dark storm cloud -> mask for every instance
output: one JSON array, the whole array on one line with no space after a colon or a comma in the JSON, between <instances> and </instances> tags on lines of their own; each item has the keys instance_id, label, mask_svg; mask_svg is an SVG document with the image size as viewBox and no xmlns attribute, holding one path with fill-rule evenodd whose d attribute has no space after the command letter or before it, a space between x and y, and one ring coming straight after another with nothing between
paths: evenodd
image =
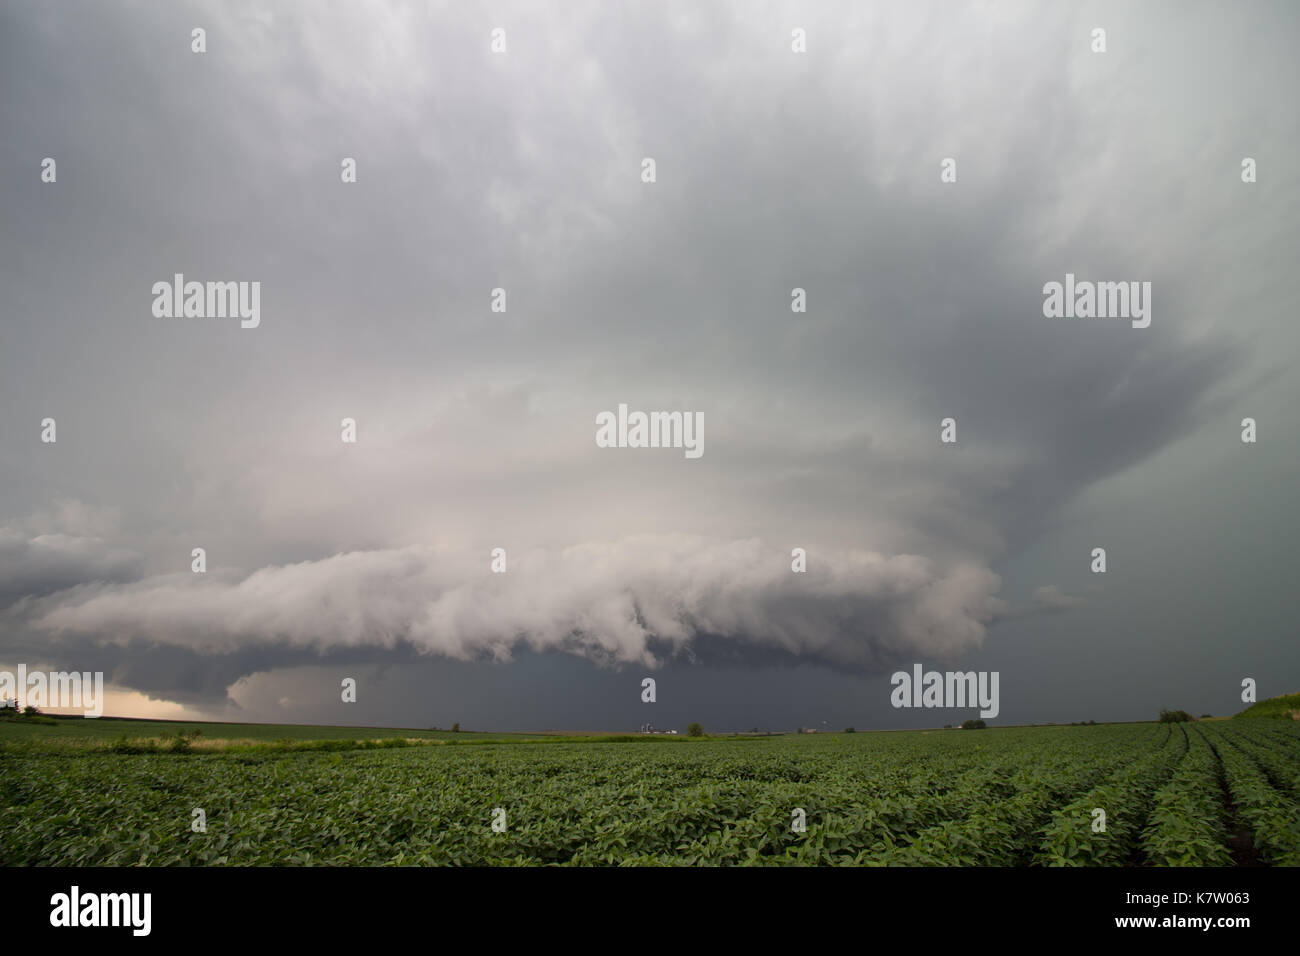
<instances>
[{"instance_id":1,"label":"dark storm cloud","mask_svg":"<svg viewBox=\"0 0 1300 956\"><path fill-rule=\"evenodd\" d=\"M0 527L0 610L20 599L45 596L89 582L122 583L134 580L143 572L143 562L140 555L114 545L111 539L117 529L119 516L115 511L90 508L78 500L53 501L51 509Z\"/></svg>"},{"instance_id":2,"label":"dark storm cloud","mask_svg":"<svg viewBox=\"0 0 1300 956\"><path fill-rule=\"evenodd\" d=\"M89 581L127 581L138 575L141 564L139 557L131 552L104 549L103 541L63 535L42 535L31 539L8 529L0 528L0 607L23 597L46 595Z\"/></svg>"},{"instance_id":3,"label":"dark storm cloud","mask_svg":"<svg viewBox=\"0 0 1300 956\"><path fill-rule=\"evenodd\" d=\"M1243 195L1235 165L1253 150L1275 185L1297 142L1277 74L1295 75L1282 32L1260 29L1286 9L1245 5L1225 27L1207 6L1077 12L1053 6L856 5L826 6L522 4L482 12L451 5L273 6L222 3L149 9L93 5L0 6L4 321L0 600L23 600L0 649L96 656L122 685L181 700L215 700L239 678L322 660L429 654L472 661L559 651L607 664L815 662L862 674L911 656L954 659L978 651L997 617L1081 611L1073 581L1016 580L1017 601L1001 598L1001 567L1053 527L1071 500L1185 442L1211 448L1246 396L1290 390L1285 249L1297 239L1285 182ZM705 413L705 457L594 447L594 415L619 404ZM1044 319L1041 286L1066 275L1154 283L1153 326ZM263 323L151 317L149 287L178 271L196 280L261 280ZM56 497L119 510L99 527L38 527ZM1087 52L1092 16L1104 16L1112 41L1105 58ZM490 575L488 552L501 545L512 555L509 574ZM60 442L41 446L34 423L57 416ZM790 26L809 29L809 54L789 53ZM488 29L507 27L509 54L489 53ZM938 444L939 419L957 418L958 445ZM58 158L59 183L39 183L39 159ZM189 53L189 30L207 27L209 53ZM338 442L342 417L358 419L358 445ZM191 548L208 550L208 575L189 573ZM358 183L339 183L341 157L358 159ZM808 575L790 573L791 548L808 549ZM944 156L958 158L958 183L938 182ZM489 312L489 290L507 288L508 312ZM791 288L807 289L808 313L790 312ZM638 180L644 156L657 160L657 183Z\"/></svg>"}]
</instances>

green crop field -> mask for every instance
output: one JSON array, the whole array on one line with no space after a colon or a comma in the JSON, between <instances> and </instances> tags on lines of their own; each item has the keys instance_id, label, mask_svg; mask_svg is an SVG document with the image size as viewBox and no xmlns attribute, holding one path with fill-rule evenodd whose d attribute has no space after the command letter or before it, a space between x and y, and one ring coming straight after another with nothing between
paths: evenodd
<instances>
[{"instance_id":1,"label":"green crop field","mask_svg":"<svg viewBox=\"0 0 1300 956\"><path fill-rule=\"evenodd\" d=\"M695 864L1004 865L1294 865L1300 862L1300 724L1293 720L1230 721L784 736L747 739L578 740L331 728L266 728L255 734L246 725L140 726L108 721L0 727L0 865L376 865ZM172 738L142 747L144 730ZM191 828L195 809L204 811L206 832ZM227 739L205 750L201 742L218 734ZM173 737L198 728L200 737Z\"/></svg>"}]
</instances>

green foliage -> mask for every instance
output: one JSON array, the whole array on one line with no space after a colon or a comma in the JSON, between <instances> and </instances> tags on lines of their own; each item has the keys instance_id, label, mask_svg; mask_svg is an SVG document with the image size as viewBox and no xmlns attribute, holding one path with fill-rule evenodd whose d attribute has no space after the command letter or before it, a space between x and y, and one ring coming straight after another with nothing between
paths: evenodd
<instances>
[{"instance_id":1,"label":"green foliage","mask_svg":"<svg viewBox=\"0 0 1300 956\"><path fill-rule=\"evenodd\" d=\"M459 722L454 722L451 728L451 733L460 733L460 726Z\"/></svg>"},{"instance_id":2,"label":"green foliage","mask_svg":"<svg viewBox=\"0 0 1300 956\"><path fill-rule=\"evenodd\" d=\"M844 733L849 734L856 733L855 728L850 726L850 727L845 728Z\"/></svg>"},{"instance_id":3,"label":"green foliage","mask_svg":"<svg viewBox=\"0 0 1300 956\"><path fill-rule=\"evenodd\" d=\"M1199 727L1187 733L1189 745L1187 753L1170 780L1154 794L1143 839L1143 850L1148 861L1159 866L1223 866L1231 864L1231 857L1225 845L1225 827L1226 809L1220 797L1217 757Z\"/></svg>"},{"instance_id":4,"label":"green foliage","mask_svg":"<svg viewBox=\"0 0 1300 956\"><path fill-rule=\"evenodd\" d=\"M1224 770L1224 776L1239 817L1254 834L1255 849L1266 863L1288 866L1300 866L1300 806L1295 799L1296 764L1293 756L1279 757L1277 765L1290 768L1291 798L1274 786L1262 766L1266 763L1258 759L1259 745L1249 745L1236 735L1226 732L1214 745Z\"/></svg>"},{"instance_id":5,"label":"green foliage","mask_svg":"<svg viewBox=\"0 0 1300 956\"><path fill-rule=\"evenodd\" d=\"M974 739L932 732L721 738L505 739L463 733L460 739L265 739L237 749L211 750L212 730L197 738L184 729L170 736L102 738L93 747L46 752L10 743L0 749L0 865L859 865L870 866L1225 865L1235 862L1226 834L1244 826L1262 863L1296 861L1300 763L1300 724L1278 721L1223 721L1190 725L1110 724L1081 731L1067 727L1006 728ZM189 831L189 808L207 810L208 833ZM491 808L509 808L509 829L491 833ZM807 833L791 832L789 810L807 810ZM1105 833L1091 830L1095 807L1107 811Z\"/></svg>"},{"instance_id":6,"label":"green foliage","mask_svg":"<svg viewBox=\"0 0 1300 956\"><path fill-rule=\"evenodd\" d=\"M1155 791L1171 774L1174 768L1183 758L1188 746L1186 734L1180 730L1164 732L1159 749L1142 752L1133 760L1117 768L1098 786L1055 812L1044 832L1039 861L1048 866L1122 865L1132 856L1141 832L1143 817ZM1104 813L1104 830L1096 826L1101 820L1096 811Z\"/></svg>"},{"instance_id":7,"label":"green foliage","mask_svg":"<svg viewBox=\"0 0 1300 956\"><path fill-rule=\"evenodd\" d=\"M1188 712L1181 710L1173 710L1161 709L1158 720L1162 723L1168 723L1189 722L1194 719Z\"/></svg>"},{"instance_id":8,"label":"green foliage","mask_svg":"<svg viewBox=\"0 0 1300 956\"><path fill-rule=\"evenodd\" d=\"M986 729L986 723L981 719L975 718L977 719L969 719L963 722L960 729L974 730L973 729Z\"/></svg>"},{"instance_id":9,"label":"green foliage","mask_svg":"<svg viewBox=\"0 0 1300 956\"><path fill-rule=\"evenodd\" d=\"M1300 720L1300 693L1278 696L1259 701L1240 713L1236 717L1252 718L1259 717Z\"/></svg>"},{"instance_id":10,"label":"green foliage","mask_svg":"<svg viewBox=\"0 0 1300 956\"><path fill-rule=\"evenodd\" d=\"M697 722L692 722L687 729L687 736L694 737L700 737L704 736L704 730L701 724Z\"/></svg>"}]
</instances>

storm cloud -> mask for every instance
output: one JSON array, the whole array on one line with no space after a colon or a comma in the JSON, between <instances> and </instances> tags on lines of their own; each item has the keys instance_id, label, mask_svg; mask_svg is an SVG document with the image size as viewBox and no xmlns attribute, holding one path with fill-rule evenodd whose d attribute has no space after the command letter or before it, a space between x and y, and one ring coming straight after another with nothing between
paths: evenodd
<instances>
[{"instance_id":1,"label":"storm cloud","mask_svg":"<svg viewBox=\"0 0 1300 956\"><path fill-rule=\"evenodd\" d=\"M1113 550L1107 591L1090 591L1087 554L1101 542L1095 498L1176 505L1179 531L1221 526L1219 484L1171 481L1176 458L1262 482L1265 510L1285 507L1294 427L1282 423L1296 392L1289 260L1298 238L1292 9L1244 3L1225 21L1212 5L695 4L658 3L497 5L184 3L161 7L0 4L2 372L0 523L0 655L105 662L122 687L219 708L240 678L321 662L469 662L464 691L491 668L513 667L527 686L539 658L556 654L608 669L800 666L868 680L904 660L964 662L997 651L999 629L1051 625L1071 651L1043 642L1001 664L1082 686L1074 650L1100 638L1087 621L1176 578L1195 592L1261 600L1244 551L1191 570L1137 542ZM1045 318L1042 287L1065 276L1152 282L1152 326ZM619 405L702 413L706 452L596 447L596 415ZM191 280L261 282L261 320L154 317L150 288L179 272ZM1262 420L1260 455L1228 465L1245 414ZM1300 680L1280 630L1266 625L1262 660ZM1260 182L1241 182L1241 157L1259 159ZM1105 55L1088 48L1098 23L1109 30ZM207 28L207 53L190 52L193 27ZM58 442L40 442L43 418L58 419ZM807 30L808 53L791 52L791 28ZM57 159L57 183L40 181L45 156ZM952 417L958 442L939 442L940 421ZM356 420L356 444L339 441L343 418ZM208 572L190 571L194 547L206 549ZM957 182L940 182L944 158L956 158ZM357 182L341 182L342 159L356 159ZM506 574L489 569L496 547L509 554ZM807 573L791 571L792 549L807 551ZM507 52L489 49L496 26L506 30ZM656 182L641 182L643 158L656 160ZM793 289L806 290L807 312L791 311ZM1004 714L1019 713L1011 672ZM751 705L739 687L719 707Z\"/></svg>"},{"instance_id":2,"label":"storm cloud","mask_svg":"<svg viewBox=\"0 0 1300 956\"><path fill-rule=\"evenodd\" d=\"M959 567L942 576L921 557L857 553L820 555L810 571L794 575L786 561L756 540L720 544L682 536L644 536L550 552L528 551L501 575L469 555L441 555L421 549L349 553L314 562L262 569L243 579L220 582L185 573L123 586L86 587L62 597L33 623L41 629L185 646L225 654L250 641L323 649L344 645L393 646L397 641L450 657L508 659L517 643L535 651L565 650L601 662L658 665L652 641L680 651L697 635L712 635L858 669L908 653L948 658L979 645L996 609L997 578L982 568Z\"/></svg>"}]
</instances>

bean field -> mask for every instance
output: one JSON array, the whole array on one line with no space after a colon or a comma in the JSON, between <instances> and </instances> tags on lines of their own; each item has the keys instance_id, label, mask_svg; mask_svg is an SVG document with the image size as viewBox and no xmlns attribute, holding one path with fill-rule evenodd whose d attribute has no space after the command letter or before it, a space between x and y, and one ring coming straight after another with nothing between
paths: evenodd
<instances>
[{"instance_id":1,"label":"bean field","mask_svg":"<svg viewBox=\"0 0 1300 956\"><path fill-rule=\"evenodd\" d=\"M42 747L29 741L0 743L0 865L543 865L1190 866L1295 865L1300 862L1300 722L1240 719L1178 723L808 735L699 740L527 741L504 738L466 745L444 738L388 741L391 746L354 741L302 749L263 747L145 752L129 747ZM195 810L202 810L204 827L195 829Z\"/></svg>"}]
</instances>

